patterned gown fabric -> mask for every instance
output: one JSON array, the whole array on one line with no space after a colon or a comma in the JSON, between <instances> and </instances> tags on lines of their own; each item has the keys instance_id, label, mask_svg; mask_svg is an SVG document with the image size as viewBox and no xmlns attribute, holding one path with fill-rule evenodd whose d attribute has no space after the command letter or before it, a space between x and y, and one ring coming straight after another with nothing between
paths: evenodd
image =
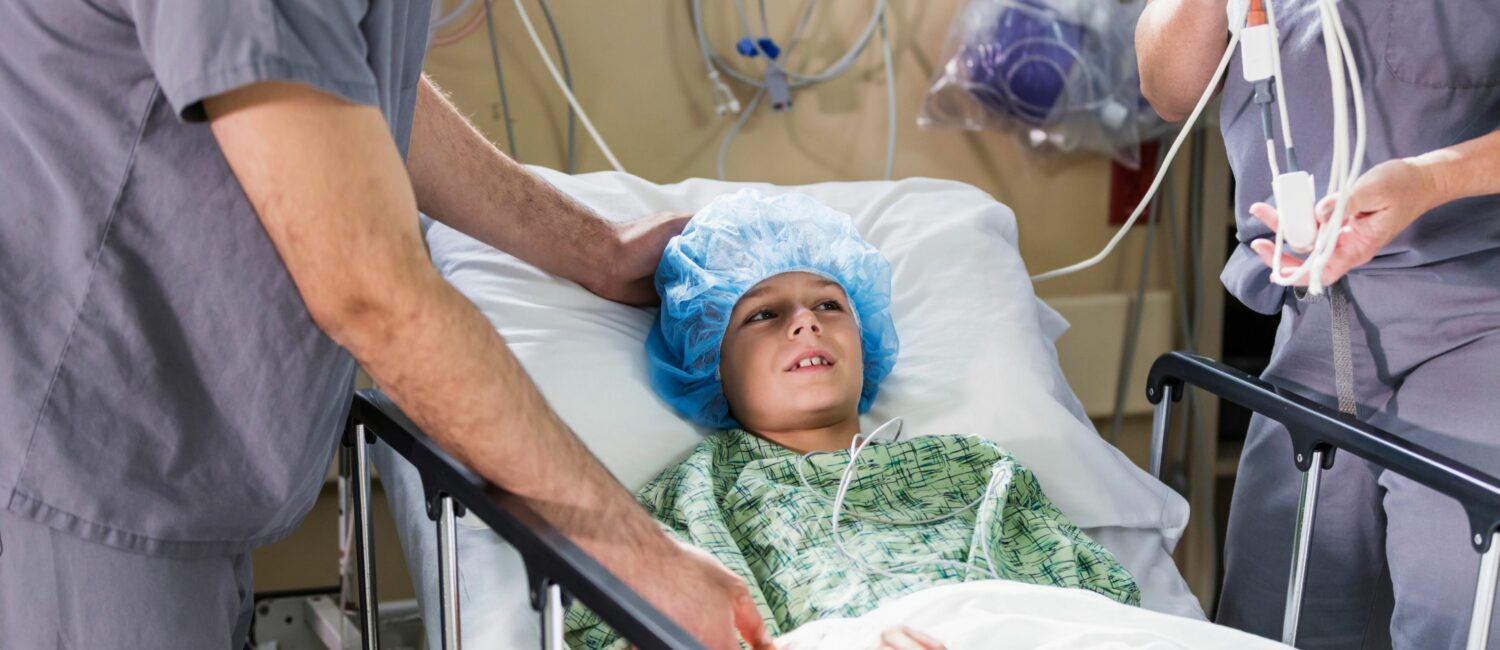
<instances>
[{"instance_id":1,"label":"patterned gown fabric","mask_svg":"<svg viewBox=\"0 0 1500 650\"><path fill-rule=\"evenodd\" d=\"M1069 521L1045 496L1032 473L991 441L976 437L932 436L869 445L861 451L840 513L837 539L832 533L832 505L851 453L844 451L803 456L741 430L722 430L700 443L686 460L662 473L640 491L639 500L675 537L706 550L746 581L771 634L779 636L813 620L864 615L884 601L937 585L996 578L1042 585L1086 589L1130 605L1139 605L1140 592L1133 578L1113 556ZM584 607L575 606L566 617L569 646L593 650L625 648L627 643Z\"/></svg>"}]
</instances>

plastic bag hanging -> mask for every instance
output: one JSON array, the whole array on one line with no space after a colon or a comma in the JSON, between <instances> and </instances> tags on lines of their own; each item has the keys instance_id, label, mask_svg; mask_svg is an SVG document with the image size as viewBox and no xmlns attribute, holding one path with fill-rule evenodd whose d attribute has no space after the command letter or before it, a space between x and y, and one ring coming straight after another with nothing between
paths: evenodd
<instances>
[{"instance_id":1,"label":"plastic bag hanging","mask_svg":"<svg viewBox=\"0 0 1500 650\"><path fill-rule=\"evenodd\" d=\"M1066 152L1089 151L1107 154L1129 166L1139 166L1139 144L1144 131L1159 134L1162 124L1140 95L1133 40L1134 27L1142 6L1137 2L1122 4L1113 0L968 0L952 20L943 64L927 94L918 118L919 126L973 130L1002 129L1016 131L1029 148Z\"/></svg>"}]
</instances>

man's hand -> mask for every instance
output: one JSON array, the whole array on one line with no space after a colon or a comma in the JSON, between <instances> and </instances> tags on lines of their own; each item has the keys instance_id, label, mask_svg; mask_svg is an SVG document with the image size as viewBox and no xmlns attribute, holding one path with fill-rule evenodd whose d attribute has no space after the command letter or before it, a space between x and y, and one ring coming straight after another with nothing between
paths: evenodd
<instances>
[{"instance_id":1,"label":"man's hand","mask_svg":"<svg viewBox=\"0 0 1500 650\"><path fill-rule=\"evenodd\" d=\"M1428 167L1410 159L1394 159L1376 166L1364 173L1350 190L1343 223L1332 255L1321 274L1324 285L1336 282L1351 270L1369 262L1390 242L1421 215L1445 202L1440 185ZM1264 203L1256 203L1250 207L1250 213L1274 231L1280 227L1276 208ZM1272 240L1258 239L1251 242L1251 247L1268 267L1274 265L1275 245ZM1328 196L1319 202L1314 213L1321 229L1331 218L1336 197ZM1284 253L1281 262L1282 273L1288 277L1302 265L1303 261ZM1309 279L1304 276L1296 285L1305 286Z\"/></svg>"},{"instance_id":2,"label":"man's hand","mask_svg":"<svg viewBox=\"0 0 1500 650\"><path fill-rule=\"evenodd\" d=\"M656 561L643 563L630 583L645 598L711 650L738 650L741 646L735 632L751 650L772 650L774 646L754 601L743 581L709 554L693 546L679 543L674 550Z\"/></svg>"},{"instance_id":3,"label":"man's hand","mask_svg":"<svg viewBox=\"0 0 1500 650\"><path fill-rule=\"evenodd\" d=\"M605 272L596 284L584 286L601 297L631 305L653 305L660 302L654 284L654 275L665 247L669 240L681 232L693 215L687 213L661 212L633 221L615 225L616 245Z\"/></svg>"}]
</instances>

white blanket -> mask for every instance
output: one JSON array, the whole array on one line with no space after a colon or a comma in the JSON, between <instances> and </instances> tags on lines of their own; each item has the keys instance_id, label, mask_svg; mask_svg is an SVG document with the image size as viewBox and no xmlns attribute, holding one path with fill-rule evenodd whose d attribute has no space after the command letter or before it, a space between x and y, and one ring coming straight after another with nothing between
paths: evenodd
<instances>
[{"instance_id":1,"label":"white blanket","mask_svg":"<svg viewBox=\"0 0 1500 650\"><path fill-rule=\"evenodd\" d=\"M882 631L898 626L910 627L942 641L948 650L1202 650L1211 648L1260 649L1285 649L1289 646L1202 621L1124 605L1089 591L1002 581L980 581L932 588L894 600L859 618L825 620L811 623L782 638L784 650L862 650L876 648Z\"/></svg>"}]
</instances>

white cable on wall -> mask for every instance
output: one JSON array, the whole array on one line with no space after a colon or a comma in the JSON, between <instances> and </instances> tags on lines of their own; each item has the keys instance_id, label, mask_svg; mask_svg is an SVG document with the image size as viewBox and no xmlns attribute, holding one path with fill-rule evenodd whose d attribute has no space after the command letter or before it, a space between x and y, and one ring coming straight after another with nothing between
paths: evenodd
<instances>
[{"instance_id":1,"label":"white cable on wall","mask_svg":"<svg viewBox=\"0 0 1500 650\"><path fill-rule=\"evenodd\" d=\"M882 45L882 52L887 90L887 149L884 170L884 180L893 180L897 128L897 111L893 56L889 33L883 7L879 21L879 29Z\"/></svg>"},{"instance_id":2,"label":"white cable on wall","mask_svg":"<svg viewBox=\"0 0 1500 650\"><path fill-rule=\"evenodd\" d=\"M614 169L621 172L626 171L599 133L573 93L569 88L545 47L526 11L521 0L513 0L526 30L557 86L563 93L585 127Z\"/></svg>"}]
</instances>

